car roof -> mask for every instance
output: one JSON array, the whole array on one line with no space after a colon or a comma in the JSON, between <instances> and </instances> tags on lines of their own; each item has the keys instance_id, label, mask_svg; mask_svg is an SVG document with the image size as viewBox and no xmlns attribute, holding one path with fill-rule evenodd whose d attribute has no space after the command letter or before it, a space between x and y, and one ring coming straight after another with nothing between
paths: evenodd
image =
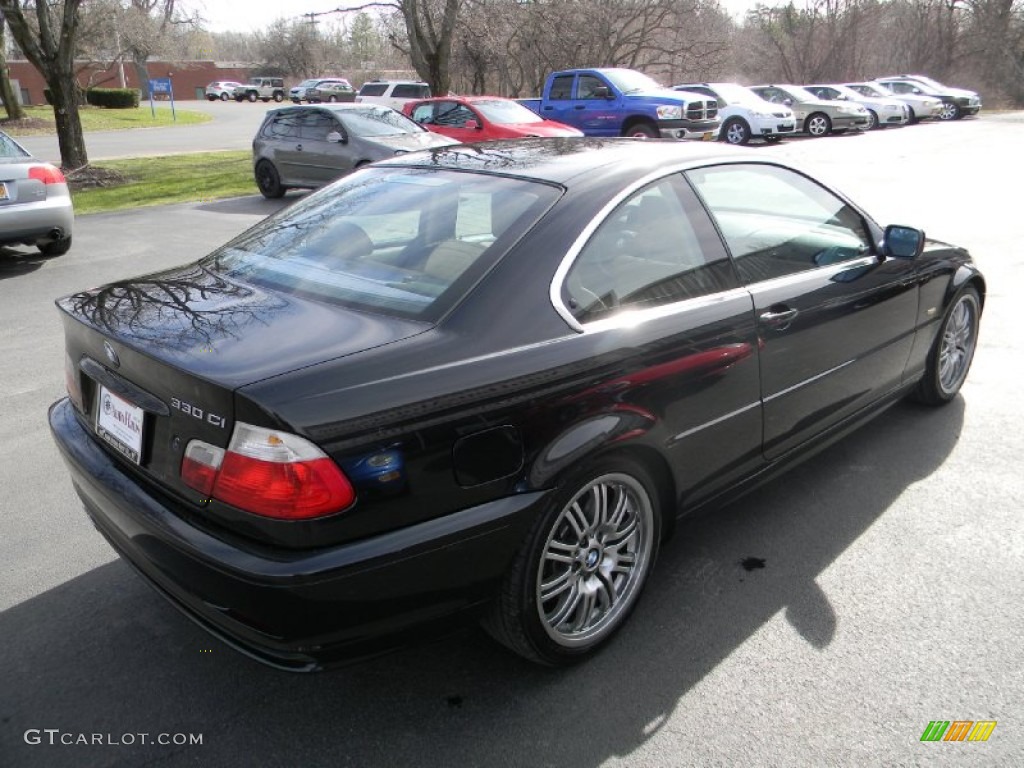
<instances>
[{"instance_id":1,"label":"car roof","mask_svg":"<svg viewBox=\"0 0 1024 768\"><path fill-rule=\"evenodd\" d=\"M302 105L296 104L267 111L267 116L288 112L311 111L331 111L335 112L352 111L379 110L387 110L399 113L399 111L385 105L374 103L343 102L339 103L304 104Z\"/></svg>"},{"instance_id":2,"label":"car roof","mask_svg":"<svg viewBox=\"0 0 1024 768\"><path fill-rule=\"evenodd\" d=\"M638 179L670 165L680 170L719 161L751 160L750 154L735 148L700 142L645 141L628 138L580 138L572 137L511 140L457 145L382 161L375 164L381 166L423 167L486 172L564 184L577 177L603 173L610 169L631 173Z\"/></svg>"}]
</instances>

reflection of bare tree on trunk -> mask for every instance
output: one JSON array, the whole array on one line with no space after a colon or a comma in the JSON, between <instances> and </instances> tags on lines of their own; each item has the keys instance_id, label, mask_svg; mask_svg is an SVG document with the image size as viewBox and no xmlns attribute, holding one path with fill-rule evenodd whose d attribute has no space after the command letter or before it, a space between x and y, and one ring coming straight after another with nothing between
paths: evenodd
<instances>
[{"instance_id":1,"label":"reflection of bare tree on trunk","mask_svg":"<svg viewBox=\"0 0 1024 768\"><path fill-rule=\"evenodd\" d=\"M226 279L200 265L192 265L185 268L166 271L138 279L116 282L95 290L77 294L64 300L64 306L70 311L85 318L96 327L116 335L125 335L177 351L187 351L225 337L238 338L254 325L268 326L271 316L286 308L285 301L271 294Z\"/></svg>"}]
</instances>

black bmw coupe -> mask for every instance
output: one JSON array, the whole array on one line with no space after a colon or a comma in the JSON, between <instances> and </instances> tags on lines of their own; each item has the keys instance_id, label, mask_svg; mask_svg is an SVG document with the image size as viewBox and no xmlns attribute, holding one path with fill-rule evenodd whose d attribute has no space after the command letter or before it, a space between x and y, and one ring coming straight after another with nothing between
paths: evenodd
<instances>
[{"instance_id":1,"label":"black bmw coupe","mask_svg":"<svg viewBox=\"0 0 1024 768\"><path fill-rule=\"evenodd\" d=\"M241 651L285 669L311 670L475 620L515 652L549 665L569 663L597 650L627 620L677 517L740 494L907 396L938 406L958 395L975 349L986 284L967 252L905 226L881 227L849 200L787 164L714 145L623 140L552 139L453 147L399 158L362 169L266 220L198 262L62 298L68 396L51 406L49 423L89 515L116 550L183 613Z\"/></svg>"}]
</instances>

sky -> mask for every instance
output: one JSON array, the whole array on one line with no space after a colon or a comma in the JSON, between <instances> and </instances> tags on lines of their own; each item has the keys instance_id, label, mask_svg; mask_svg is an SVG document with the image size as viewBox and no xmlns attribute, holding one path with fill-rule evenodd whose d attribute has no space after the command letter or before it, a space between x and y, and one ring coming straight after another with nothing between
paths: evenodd
<instances>
[{"instance_id":1,"label":"sky","mask_svg":"<svg viewBox=\"0 0 1024 768\"><path fill-rule=\"evenodd\" d=\"M237 31L248 32L265 29L269 24L279 18L299 19L304 13L329 11L339 7L356 7L363 4L364 0L272 0L185 0L181 4L200 13L206 21L206 28L215 32ZM720 0L721 5L736 16L755 5L758 0ZM340 14L321 17L326 21L340 19Z\"/></svg>"}]
</instances>

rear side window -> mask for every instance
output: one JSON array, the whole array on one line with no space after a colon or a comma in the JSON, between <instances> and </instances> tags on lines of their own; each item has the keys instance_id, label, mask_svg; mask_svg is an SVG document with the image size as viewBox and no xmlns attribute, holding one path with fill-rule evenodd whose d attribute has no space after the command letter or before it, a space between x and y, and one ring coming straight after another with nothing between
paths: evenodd
<instances>
[{"instance_id":1,"label":"rear side window","mask_svg":"<svg viewBox=\"0 0 1024 768\"><path fill-rule=\"evenodd\" d=\"M276 116L267 121L262 131L263 137L274 139L288 139L300 137L300 125L303 117L302 113L294 112L287 112Z\"/></svg>"},{"instance_id":2,"label":"rear side window","mask_svg":"<svg viewBox=\"0 0 1024 768\"><path fill-rule=\"evenodd\" d=\"M399 84L394 87L392 94L393 98L403 98L412 99L429 98L430 94L429 87L424 85L410 84Z\"/></svg>"},{"instance_id":3,"label":"rear side window","mask_svg":"<svg viewBox=\"0 0 1024 768\"><path fill-rule=\"evenodd\" d=\"M561 193L556 187L537 182L473 173L395 168L370 168L355 174L273 216L213 254L203 263L215 271L246 281L355 308L432 321L454 306L512 243L546 212Z\"/></svg>"},{"instance_id":4,"label":"rear side window","mask_svg":"<svg viewBox=\"0 0 1024 768\"><path fill-rule=\"evenodd\" d=\"M583 248L567 274L563 289L563 299L574 317L582 323L599 320L625 310L635 310L672 303L738 287L738 282L717 234L692 191L686 188L679 176L674 175L641 189L621 204L603 221Z\"/></svg>"},{"instance_id":5,"label":"rear side window","mask_svg":"<svg viewBox=\"0 0 1024 768\"><path fill-rule=\"evenodd\" d=\"M364 84L359 91L359 95L364 96L382 96L385 92L387 88L387 83L373 83L371 84Z\"/></svg>"},{"instance_id":6,"label":"rear side window","mask_svg":"<svg viewBox=\"0 0 1024 768\"><path fill-rule=\"evenodd\" d=\"M858 212L840 198L803 175L778 166L737 164L697 169L686 173L718 224L744 282L751 283L856 259L872 252L872 241L864 220Z\"/></svg>"}]
</instances>

